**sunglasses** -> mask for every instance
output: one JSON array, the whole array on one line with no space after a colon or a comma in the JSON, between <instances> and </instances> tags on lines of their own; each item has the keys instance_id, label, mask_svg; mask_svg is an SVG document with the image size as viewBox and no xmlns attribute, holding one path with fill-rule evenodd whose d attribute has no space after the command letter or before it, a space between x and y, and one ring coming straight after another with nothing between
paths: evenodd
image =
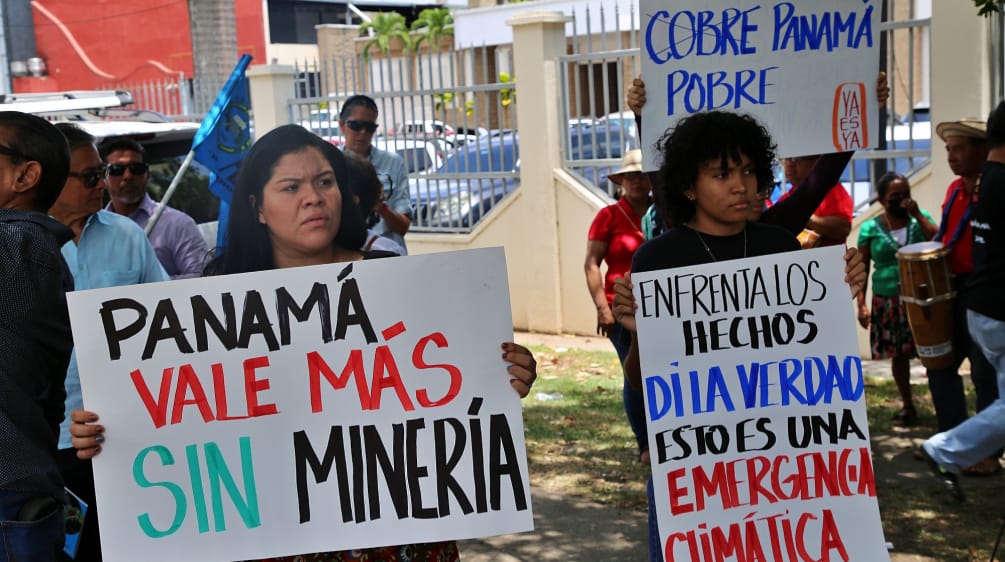
<instances>
[{"instance_id":1,"label":"sunglasses","mask_svg":"<svg viewBox=\"0 0 1005 562\"><path fill-rule=\"evenodd\" d=\"M14 158L21 160L32 160L25 155L7 146L0 145L0 153L8 156Z\"/></svg>"},{"instance_id":2,"label":"sunglasses","mask_svg":"<svg viewBox=\"0 0 1005 562\"><path fill-rule=\"evenodd\" d=\"M88 189L92 189L99 185L104 178L105 174L105 168L101 168L96 170L88 172L69 172L67 175L80 179L83 185Z\"/></svg>"},{"instance_id":3,"label":"sunglasses","mask_svg":"<svg viewBox=\"0 0 1005 562\"><path fill-rule=\"evenodd\" d=\"M126 164L109 164L106 169L109 176L122 176L127 168L132 175L144 175L149 169L149 164L142 162L134 162Z\"/></svg>"},{"instance_id":4,"label":"sunglasses","mask_svg":"<svg viewBox=\"0 0 1005 562\"><path fill-rule=\"evenodd\" d=\"M375 132L379 125L375 122L356 120L346 120L346 124L348 128L356 132L367 131L365 132L371 133Z\"/></svg>"}]
</instances>

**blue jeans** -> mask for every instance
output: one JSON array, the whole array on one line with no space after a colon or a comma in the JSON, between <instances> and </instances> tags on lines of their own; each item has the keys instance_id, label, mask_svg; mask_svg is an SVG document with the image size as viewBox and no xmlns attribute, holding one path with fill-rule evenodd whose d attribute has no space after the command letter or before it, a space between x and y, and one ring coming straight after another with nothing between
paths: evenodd
<instances>
[{"instance_id":1,"label":"blue jeans","mask_svg":"<svg viewBox=\"0 0 1005 562\"><path fill-rule=\"evenodd\" d=\"M56 510L40 519L32 521L19 521L18 515L23 505L34 495L19 492L7 491L0 491L0 562L54 562L62 550L64 539L64 516L61 502Z\"/></svg>"},{"instance_id":2,"label":"blue jeans","mask_svg":"<svg viewBox=\"0 0 1005 562\"><path fill-rule=\"evenodd\" d=\"M632 387L625 376L623 382L623 402L625 413L638 445L639 451L649 449L643 394ZM608 332L608 338L614 346L620 363L623 364L630 348L630 332L624 329L617 321Z\"/></svg>"},{"instance_id":3,"label":"blue jeans","mask_svg":"<svg viewBox=\"0 0 1005 562\"><path fill-rule=\"evenodd\" d=\"M996 373L998 392L998 398L974 416L949 431L938 433L923 444L928 455L946 469L957 472L991 455L1005 444L1005 322L982 315L971 310L967 312L967 322L972 338Z\"/></svg>"},{"instance_id":4,"label":"blue jeans","mask_svg":"<svg viewBox=\"0 0 1005 562\"><path fill-rule=\"evenodd\" d=\"M651 475L647 481L648 519L648 540L649 562L664 562L663 555L663 547L659 532L655 503L653 479Z\"/></svg>"}]
</instances>

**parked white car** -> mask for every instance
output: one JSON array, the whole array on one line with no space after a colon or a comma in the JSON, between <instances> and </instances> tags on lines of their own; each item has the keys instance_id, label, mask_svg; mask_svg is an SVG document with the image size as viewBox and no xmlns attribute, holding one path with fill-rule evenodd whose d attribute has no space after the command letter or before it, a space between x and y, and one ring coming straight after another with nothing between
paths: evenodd
<instances>
[{"instance_id":1,"label":"parked white car","mask_svg":"<svg viewBox=\"0 0 1005 562\"><path fill-rule=\"evenodd\" d=\"M407 170L409 174L424 173L435 171L441 167L446 153L444 145L436 139L408 138L383 138L373 141L376 147L386 151L398 154L405 160Z\"/></svg>"}]
</instances>

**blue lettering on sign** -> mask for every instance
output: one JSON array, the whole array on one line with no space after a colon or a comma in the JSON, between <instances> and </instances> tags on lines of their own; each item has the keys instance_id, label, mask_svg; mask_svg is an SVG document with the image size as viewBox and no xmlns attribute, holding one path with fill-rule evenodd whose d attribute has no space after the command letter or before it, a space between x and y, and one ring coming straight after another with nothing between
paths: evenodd
<instances>
[{"instance_id":1,"label":"blue lettering on sign","mask_svg":"<svg viewBox=\"0 0 1005 562\"><path fill-rule=\"evenodd\" d=\"M774 6L774 34L772 44L772 51L790 50L794 52L825 50L829 52L839 48L858 49L862 47L871 48L873 44L872 20L873 6L868 6L863 13L842 13L837 11L821 13L797 14L793 2L783 2Z\"/></svg>"},{"instance_id":2,"label":"blue lettering on sign","mask_svg":"<svg viewBox=\"0 0 1005 562\"><path fill-rule=\"evenodd\" d=\"M769 88L775 84L769 74L778 69L777 65L756 70L714 71L703 73L693 73L686 70L675 70L667 75L667 115L674 115L680 112L691 113L725 108L738 109L747 105L766 105L775 103L769 96Z\"/></svg>"},{"instance_id":3,"label":"blue lettering on sign","mask_svg":"<svg viewBox=\"0 0 1005 562\"><path fill-rule=\"evenodd\" d=\"M861 400L864 390L864 380L860 357L850 355L844 357L829 355L822 357L788 358L777 361L736 365L735 370L739 387L739 398L743 408L748 410L768 408L776 406L831 404L838 401L853 402ZM688 415L735 411L736 406L724 373L720 366L714 365L703 371L691 370L682 378L678 362L672 362L673 373L645 377L647 415L650 420L656 421L670 414L678 418Z\"/></svg>"},{"instance_id":4,"label":"blue lettering on sign","mask_svg":"<svg viewBox=\"0 0 1005 562\"><path fill-rule=\"evenodd\" d=\"M756 53L756 49L749 37L758 31L758 26L751 22L751 14L760 9L760 5L742 11L736 8L728 8L721 11L703 10L696 13L684 10L672 14L665 10L658 11L650 18L645 31L645 50L651 61L661 64L674 60L680 60L692 55L701 56L747 55Z\"/></svg>"}]
</instances>

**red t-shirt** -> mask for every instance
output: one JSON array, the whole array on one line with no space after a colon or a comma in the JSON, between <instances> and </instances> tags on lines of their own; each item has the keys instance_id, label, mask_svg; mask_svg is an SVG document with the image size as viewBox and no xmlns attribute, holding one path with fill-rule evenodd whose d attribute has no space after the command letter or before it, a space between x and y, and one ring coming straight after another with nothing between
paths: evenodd
<instances>
[{"instance_id":1,"label":"red t-shirt","mask_svg":"<svg viewBox=\"0 0 1005 562\"><path fill-rule=\"evenodd\" d=\"M969 205L970 201L970 196L966 191L962 177L958 178L949 185L942 207L944 214L947 205L951 205L942 237L939 241L945 246L947 246ZM973 238L968 220L961 230L959 235L949 254L949 268L955 274L963 274L972 272L973 268L972 254L973 250ZM955 190L957 193L955 199L951 198Z\"/></svg>"},{"instance_id":2,"label":"red t-shirt","mask_svg":"<svg viewBox=\"0 0 1005 562\"><path fill-rule=\"evenodd\" d=\"M588 235L589 240L608 243L608 249L604 260L607 265L604 287L606 297L609 305L613 300L613 284L616 277L623 276L631 270L632 256L645 240L641 230L641 218L634 211L629 203L623 198L616 203L600 210L591 224Z\"/></svg>"},{"instance_id":3,"label":"red t-shirt","mask_svg":"<svg viewBox=\"0 0 1005 562\"><path fill-rule=\"evenodd\" d=\"M842 218L851 224L853 218L854 204L852 198L842 184L839 183L832 187L813 214L819 217L838 217ZM820 246L839 245L845 243L845 240L836 240L822 237ZM793 190L789 190L782 195L778 200L783 200L789 196Z\"/></svg>"}]
</instances>

